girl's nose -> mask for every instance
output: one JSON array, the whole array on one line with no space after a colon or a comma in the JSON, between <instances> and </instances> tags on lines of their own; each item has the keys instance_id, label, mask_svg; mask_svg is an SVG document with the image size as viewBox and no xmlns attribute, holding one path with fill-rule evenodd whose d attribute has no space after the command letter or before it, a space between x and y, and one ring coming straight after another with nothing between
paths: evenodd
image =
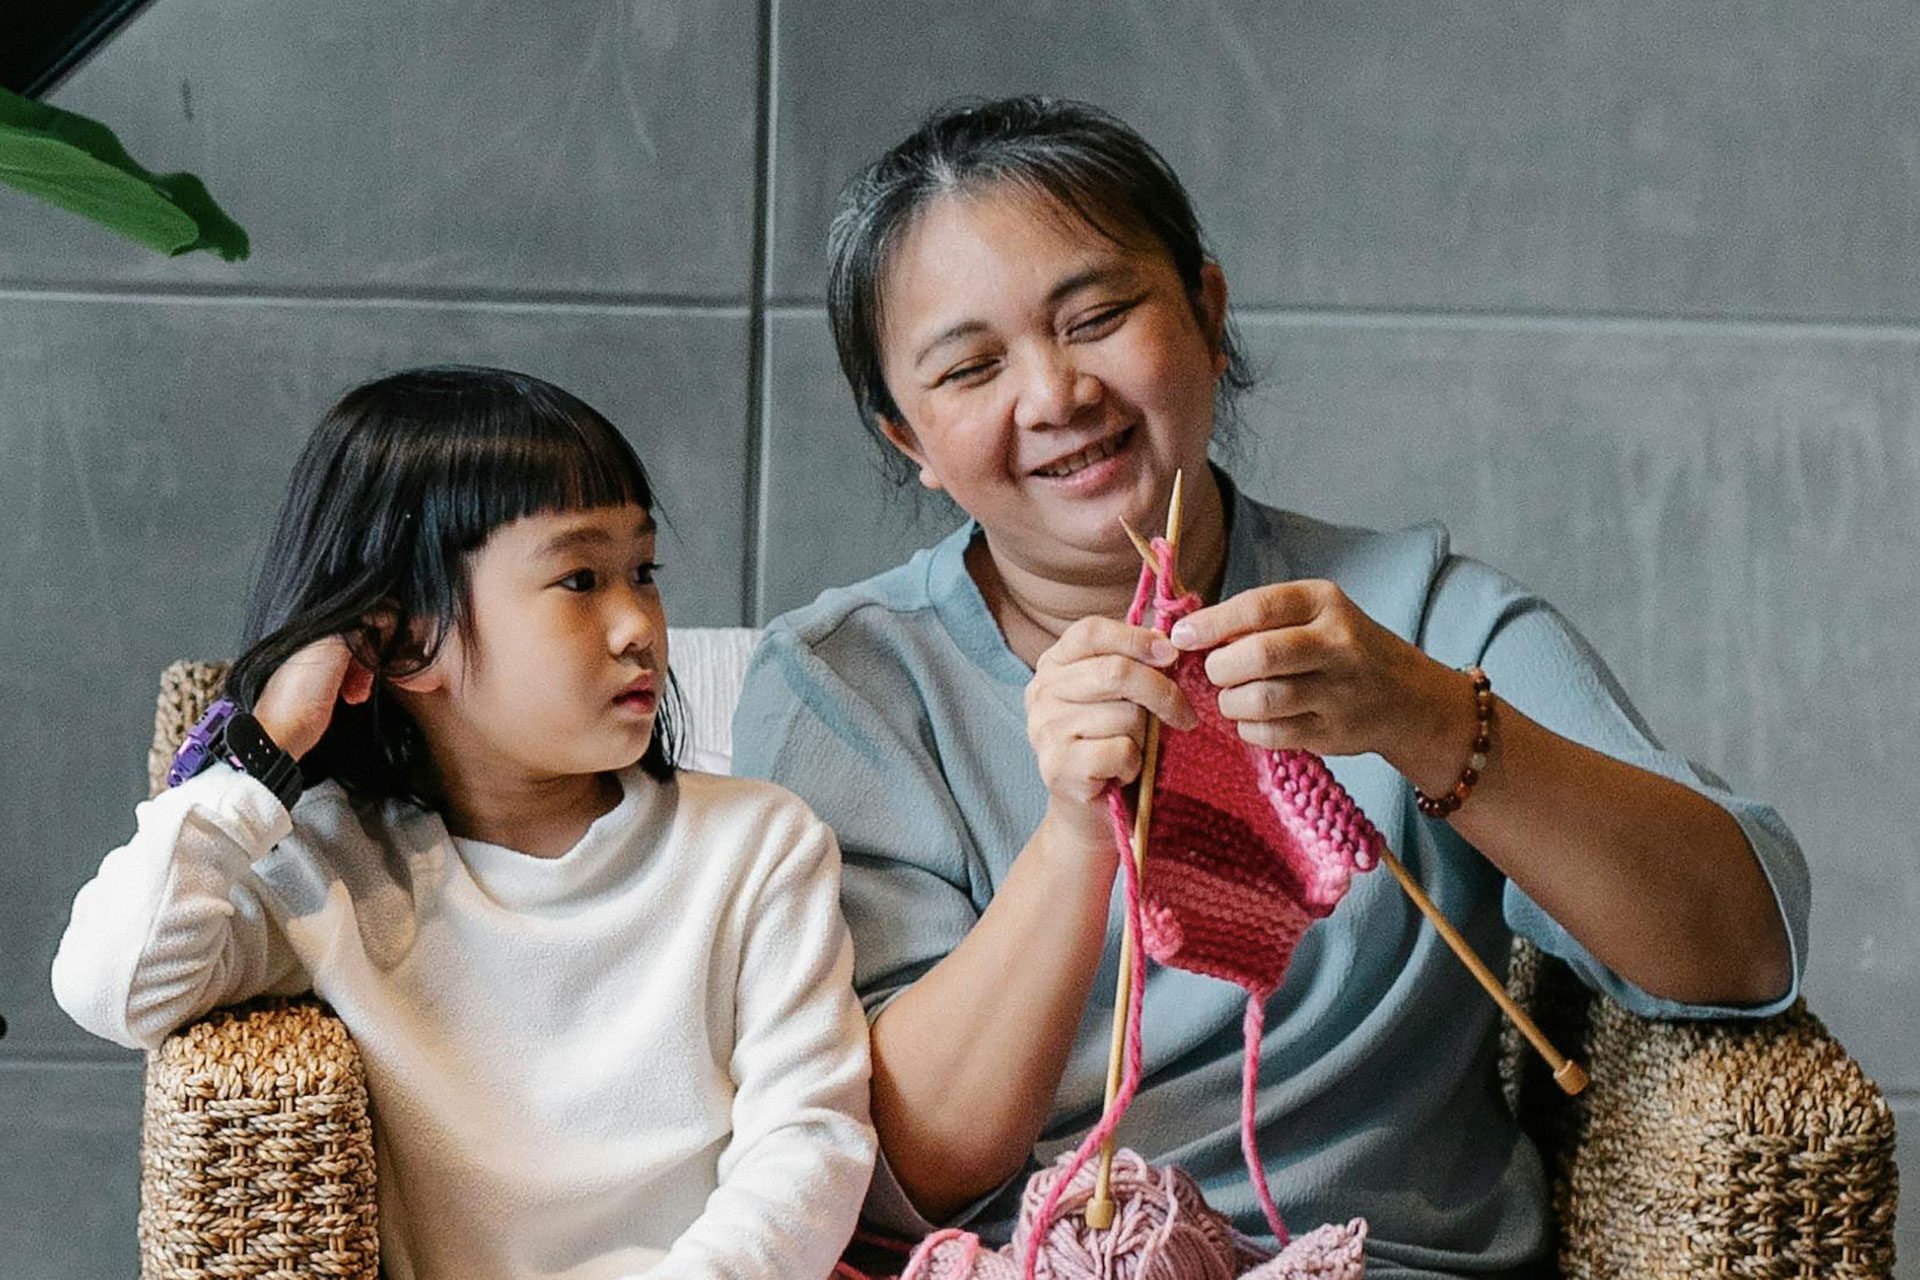
<instances>
[{"instance_id":1,"label":"girl's nose","mask_svg":"<svg viewBox=\"0 0 1920 1280\"><path fill-rule=\"evenodd\" d=\"M634 587L621 594L609 627L609 648L616 655L645 651L656 644L661 628L655 619L654 602L649 598L650 588Z\"/></svg>"},{"instance_id":2,"label":"girl's nose","mask_svg":"<svg viewBox=\"0 0 1920 1280\"><path fill-rule=\"evenodd\" d=\"M1025 430L1068 425L1079 412L1098 403L1104 393L1104 385L1096 375L1081 368L1068 356L1054 349L1028 360L1016 385L1015 424Z\"/></svg>"}]
</instances>

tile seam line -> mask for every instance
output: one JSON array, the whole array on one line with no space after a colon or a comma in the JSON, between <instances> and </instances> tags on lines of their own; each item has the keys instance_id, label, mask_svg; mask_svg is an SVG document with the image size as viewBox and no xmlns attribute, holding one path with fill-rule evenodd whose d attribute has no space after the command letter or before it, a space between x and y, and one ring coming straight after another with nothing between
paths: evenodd
<instances>
[{"instance_id":1,"label":"tile seam line","mask_svg":"<svg viewBox=\"0 0 1920 1280\"><path fill-rule=\"evenodd\" d=\"M768 348L768 277L772 223L777 57L775 30L778 19L778 0L760 0L756 5L754 164L752 192L752 236L748 282L745 388L745 424L739 617L746 626L760 622L763 598L762 571L767 559L764 543L767 503L764 491L769 414L765 399L769 393Z\"/></svg>"},{"instance_id":2,"label":"tile seam line","mask_svg":"<svg viewBox=\"0 0 1920 1280\"><path fill-rule=\"evenodd\" d=\"M1398 311L1236 306L1232 313L1239 324L1256 321L1296 328L1323 327L1333 329L1405 329L1653 334L1658 333L1692 333L1709 336L1791 337L1796 336L1849 337L1888 341L1920 341L1920 320L1912 321L1692 316L1624 313L1462 312ZM826 303L788 299L768 303L767 316L782 319L822 317Z\"/></svg>"},{"instance_id":3,"label":"tile seam line","mask_svg":"<svg viewBox=\"0 0 1920 1280\"><path fill-rule=\"evenodd\" d=\"M0 301L227 307L304 307L352 309L497 311L507 313L560 312L642 315L687 315L738 318L748 315L752 305L749 299L720 300L648 296L629 297L567 296L458 295L288 291L239 293L174 289L133 291L0 286Z\"/></svg>"}]
</instances>

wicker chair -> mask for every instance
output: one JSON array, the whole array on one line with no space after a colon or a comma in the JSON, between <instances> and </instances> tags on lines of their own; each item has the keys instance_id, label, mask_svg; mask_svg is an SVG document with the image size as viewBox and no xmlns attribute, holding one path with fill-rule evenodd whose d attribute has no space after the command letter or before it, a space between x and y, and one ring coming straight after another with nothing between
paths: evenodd
<instances>
[{"instance_id":1,"label":"wicker chair","mask_svg":"<svg viewBox=\"0 0 1920 1280\"><path fill-rule=\"evenodd\" d=\"M1580 986L1565 967L1522 944L1511 957L1509 985L1558 1044L1577 1046L1593 1084L1576 1100L1563 1097L1535 1058L1512 1036L1501 1067L1507 1096L1553 1169L1560 1273L1569 1280L1697 1280L1701 1275L1834 1280L1889 1280L1897 1185L1894 1121L1882 1094L1803 1004L1768 1022L1665 1023L1642 1020ZM315 1000L267 1000L212 1014L177 1033L149 1058L145 1096L139 1241L146 1280L292 1280L299 1276L374 1280L378 1273L372 1140L363 1069L345 1028ZM180 662L163 674L149 771L157 790L174 747L216 693L224 667ZM676 647L676 671L687 678L682 656L698 657L699 645Z\"/></svg>"}]
</instances>

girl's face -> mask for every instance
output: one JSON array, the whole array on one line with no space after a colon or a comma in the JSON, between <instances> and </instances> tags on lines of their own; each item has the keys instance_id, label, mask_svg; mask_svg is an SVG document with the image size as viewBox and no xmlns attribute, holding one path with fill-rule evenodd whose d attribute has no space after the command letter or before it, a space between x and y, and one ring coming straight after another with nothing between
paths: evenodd
<instances>
[{"instance_id":1,"label":"girl's face","mask_svg":"<svg viewBox=\"0 0 1920 1280\"><path fill-rule=\"evenodd\" d=\"M881 281L882 368L903 419L881 423L889 438L918 465L923 485L944 491L986 528L997 553L1013 555L1038 568L1079 563L1087 556L1132 555L1118 520L1149 531L1158 529L1176 468L1202 475L1212 429L1216 380L1226 367L1220 340L1226 305L1225 277L1209 262L1197 306L1184 289L1169 256L1158 243L1117 244L1043 196L1001 189L936 198L902 239Z\"/></svg>"},{"instance_id":2,"label":"girl's face","mask_svg":"<svg viewBox=\"0 0 1920 1280\"><path fill-rule=\"evenodd\" d=\"M446 696L432 720L435 756L453 753L463 768L534 780L601 773L631 766L645 753L667 683L667 623L654 577L655 525L646 508L628 505L528 515L501 527L469 558L471 626L451 631L434 663Z\"/></svg>"}]
</instances>

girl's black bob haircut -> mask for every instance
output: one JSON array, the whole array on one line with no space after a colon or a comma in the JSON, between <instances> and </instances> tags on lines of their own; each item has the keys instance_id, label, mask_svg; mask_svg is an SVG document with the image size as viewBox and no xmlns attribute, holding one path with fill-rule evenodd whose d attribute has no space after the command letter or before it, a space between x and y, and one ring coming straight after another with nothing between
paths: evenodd
<instances>
[{"instance_id":1,"label":"girl's black bob haircut","mask_svg":"<svg viewBox=\"0 0 1920 1280\"><path fill-rule=\"evenodd\" d=\"M1121 244L1155 243L1166 251L1197 313L1204 265L1212 258L1187 192L1172 168L1137 132L1111 114L1084 102L1035 96L962 101L939 108L908 136L867 167L843 191L829 231L828 311L839 359L866 428L881 444L889 476L902 483L913 475L912 464L886 441L879 420L903 417L883 377L881 354L883 315L881 288L891 253L928 205L944 194L976 194L1004 184L1050 200L1102 236ZM1254 383L1230 318L1224 319L1221 342L1228 366L1216 386L1216 420L1232 428L1237 394Z\"/></svg>"},{"instance_id":2,"label":"girl's black bob haircut","mask_svg":"<svg viewBox=\"0 0 1920 1280\"><path fill-rule=\"evenodd\" d=\"M602 415L566 391L531 376L489 367L439 366L401 371L354 388L327 412L300 454L248 606L241 653L227 677L228 696L249 709L285 659L316 640L342 634L365 664L384 674L406 674L431 662L451 629L471 627L469 557L499 528L525 515L631 504L654 510L656 500L644 467L630 444ZM337 704L328 730L301 762L307 783L333 778L357 799L399 798L437 809L443 799L420 728L378 679L362 705ZM678 688L670 678L641 767L654 779L670 780L676 768ZM367 619L383 613L392 624L375 629ZM428 637L424 651L411 637Z\"/></svg>"}]
</instances>

